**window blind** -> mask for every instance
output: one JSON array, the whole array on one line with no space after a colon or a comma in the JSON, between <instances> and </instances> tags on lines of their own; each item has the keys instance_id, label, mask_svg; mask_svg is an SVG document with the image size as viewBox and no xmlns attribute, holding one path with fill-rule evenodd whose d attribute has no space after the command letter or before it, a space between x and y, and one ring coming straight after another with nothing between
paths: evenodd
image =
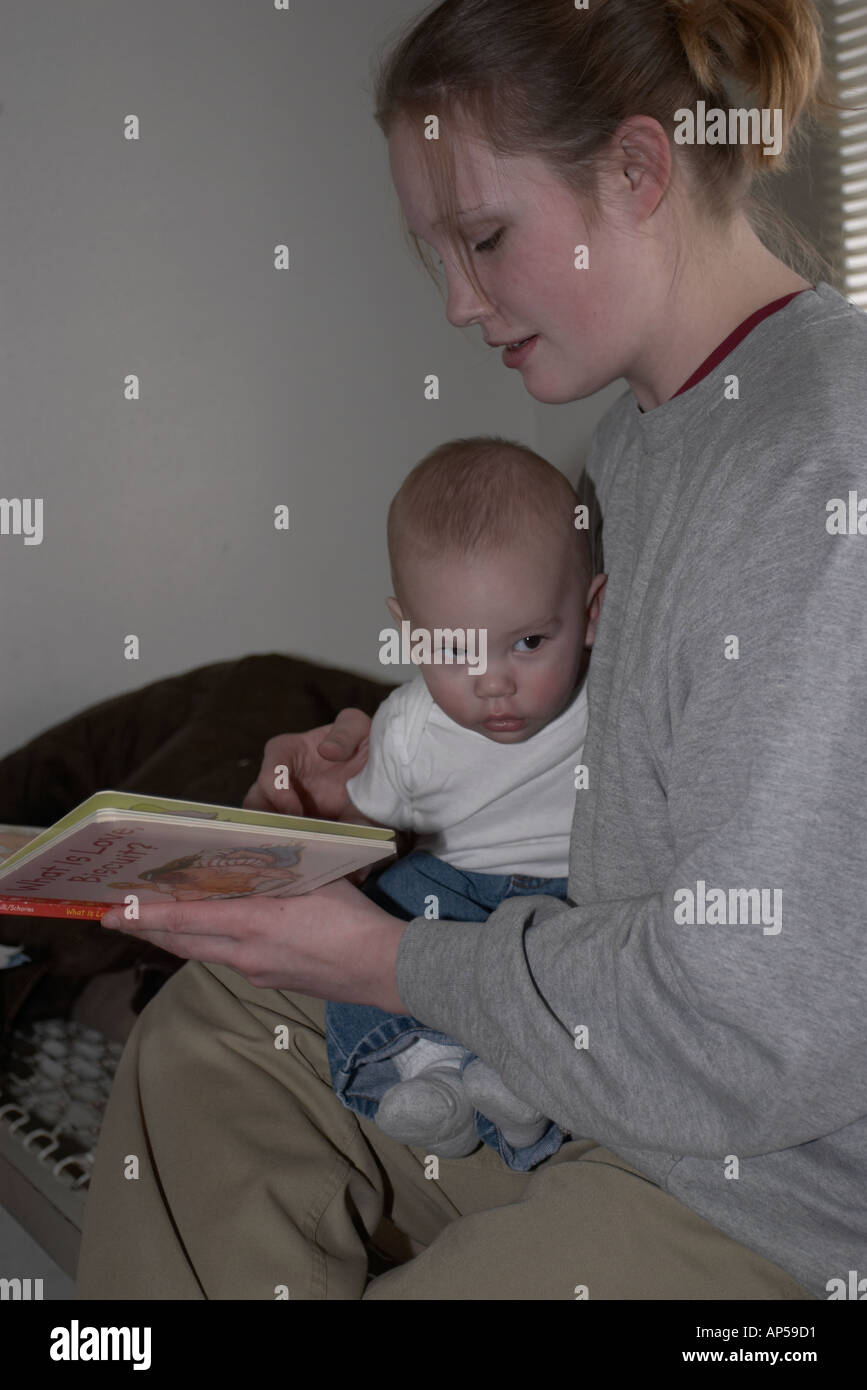
<instances>
[{"instance_id":1,"label":"window blind","mask_svg":"<svg viewBox=\"0 0 867 1390\"><path fill-rule=\"evenodd\" d=\"M863 109L838 112L835 168L828 194L840 250L840 258L847 298L867 310L867 0L830 0L825 9L828 58L833 72L836 99L850 107Z\"/></svg>"}]
</instances>

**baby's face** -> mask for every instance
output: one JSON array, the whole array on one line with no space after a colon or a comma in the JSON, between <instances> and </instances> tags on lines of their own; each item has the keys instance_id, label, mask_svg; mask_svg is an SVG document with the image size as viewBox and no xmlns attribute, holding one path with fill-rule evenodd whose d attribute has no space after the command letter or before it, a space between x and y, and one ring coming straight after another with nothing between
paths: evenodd
<instances>
[{"instance_id":1,"label":"baby's face","mask_svg":"<svg viewBox=\"0 0 867 1390\"><path fill-rule=\"evenodd\" d=\"M405 609L392 608L393 615L433 634L436 629L485 629L487 636L486 669L478 675L470 664L426 664L420 668L434 701L457 723L499 743L523 743L561 714L574 693L585 647L592 643L595 620L588 626L588 607L604 586L604 577L598 576L588 590L573 557L538 542L470 559L449 556L437 561L417 562L403 579Z\"/></svg>"}]
</instances>

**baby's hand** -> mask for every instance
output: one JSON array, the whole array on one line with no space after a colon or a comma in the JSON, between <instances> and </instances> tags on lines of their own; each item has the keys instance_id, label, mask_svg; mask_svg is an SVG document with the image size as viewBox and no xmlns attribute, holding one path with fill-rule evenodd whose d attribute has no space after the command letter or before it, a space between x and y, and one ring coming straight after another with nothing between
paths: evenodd
<instances>
[{"instance_id":1,"label":"baby's hand","mask_svg":"<svg viewBox=\"0 0 867 1390\"><path fill-rule=\"evenodd\" d=\"M364 768L367 758L371 720L362 710L349 708L340 712L335 722L303 733L279 735L267 742L258 778L247 793L242 804L247 809L276 812L282 814L338 820L347 808L346 782ZM287 768L289 787L277 787L278 775L274 769Z\"/></svg>"}]
</instances>

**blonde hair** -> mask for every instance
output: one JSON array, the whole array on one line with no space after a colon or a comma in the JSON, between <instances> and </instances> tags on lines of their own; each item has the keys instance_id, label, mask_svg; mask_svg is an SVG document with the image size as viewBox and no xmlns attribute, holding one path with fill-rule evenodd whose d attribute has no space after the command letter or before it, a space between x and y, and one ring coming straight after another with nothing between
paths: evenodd
<instances>
[{"instance_id":1,"label":"blonde hair","mask_svg":"<svg viewBox=\"0 0 867 1390\"><path fill-rule=\"evenodd\" d=\"M598 176L615 132L630 115L651 115L672 136L674 194L681 197L679 174L684 173L695 211L721 224L743 209L760 237L779 243L779 254L808 278L833 278L835 272L784 213L751 191L756 175L788 168L801 116L824 117L843 108L832 99L823 64L821 19L813 0L590 0L587 10L577 10L570 0L445 0L415 23L384 60L375 82L375 118L387 137L398 120L407 120L419 137L419 155L429 165L448 237L477 291L481 289L458 232L452 128L469 124L498 155L537 155L588 203L588 220L599 219ZM784 134L780 155L766 155L758 144L673 146L674 112L705 100L708 106L725 107L752 93L758 107L781 111ZM404 231L428 271L439 284L437 270L403 219ZM423 139L424 119L434 113L440 120L439 139Z\"/></svg>"},{"instance_id":2,"label":"blonde hair","mask_svg":"<svg viewBox=\"0 0 867 1390\"><path fill-rule=\"evenodd\" d=\"M414 466L391 502L387 522L388 549L395 592L403 607L401 576L416 562L458 556L463 559L479 554L488 555L542 537L549 543L552 553L574 554L575 564L587 584L592 577L592 558L587 531L576 528L575 507L580 504L574 488L560 471L529 448L493 435L453 440L438 446Z\"/></svg>"}]
</instances>

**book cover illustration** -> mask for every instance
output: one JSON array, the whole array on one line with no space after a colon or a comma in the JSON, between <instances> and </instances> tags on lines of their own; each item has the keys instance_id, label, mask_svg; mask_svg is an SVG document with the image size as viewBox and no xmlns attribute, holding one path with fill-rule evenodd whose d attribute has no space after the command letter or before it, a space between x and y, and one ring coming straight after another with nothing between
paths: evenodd
<instances>
[{"instance_id":1,"label":"book cover illustration","mask_svg":"<svg viewBox=\"0 0 867 1390\"><path fill-rule=\"evenodd\" d=\"M297 844L275 846L255 845L248 848L241 845L213 852L203 851L182 857L143 871L132 881L111 881L107 886L113 889L133 891L140 896L143 884L178 901L257 895L281 895L280 890L287 889L304 880L304 874L292 867L300 864L304 846Z\"/></svg>"}]
</instances>

